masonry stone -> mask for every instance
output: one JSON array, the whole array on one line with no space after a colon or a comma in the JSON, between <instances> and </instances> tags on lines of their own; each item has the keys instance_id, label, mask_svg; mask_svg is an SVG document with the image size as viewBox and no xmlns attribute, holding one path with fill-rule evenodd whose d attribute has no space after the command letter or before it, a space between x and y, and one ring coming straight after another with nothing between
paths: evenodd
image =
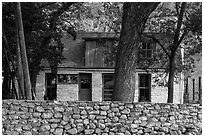
<instances>
[{"instance_id":1,"label":"masonry stone","mask_svg":"<svg viewBox=\"0 0 204 137\"><path fill-rule=\"evenodd\" d=\"M202 107L198 104L195 105L191 104L180 104L148 103L141 103L107 102L41 102L43 103L33 101L32 105L24 100L16 102L4 100L2 106L7 106L2 108L3 113L2 114L2 133L12 135L25 135L23 134L32 135L80 135L84 134L91 135L114 135L118 134L125 135L173 135L183 135L187 134L196 135L201 135L202 131ZM9 104L19 108L14 111L13 107L9 107L5 104ZM30 112L25 110L34 109ZM21 106L22 102L24 106Z\"/></svg>"}]
</instances>

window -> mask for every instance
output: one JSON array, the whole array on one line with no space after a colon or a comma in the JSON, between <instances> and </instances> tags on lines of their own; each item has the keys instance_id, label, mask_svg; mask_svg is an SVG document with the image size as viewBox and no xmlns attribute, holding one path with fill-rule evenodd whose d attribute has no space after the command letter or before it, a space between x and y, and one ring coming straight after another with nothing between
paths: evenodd
<instances>
[{"instance_id":1,"label":"window","mask_svg":"<svg viewBox=\"0 0 204 137\"><path fill-rule=\"evenodd\" d=\"M143 42L140 44L139 51L139 58L142 59L151 59L153 54L152 46L154 46L149 42Z\"/></svg>"},{"instance_id":2,"label":"window","mask_svg":"<svg viewBox=\"0 0 204 137\"><path fill-rule=\"evenodd\" d=\"M150 101L151 95L150 96L151 84L151 74L139 74L139 102L143 102Z\"/></svg>"},{"instance_id":3,"label":"window","mask_svg":"<svg viewBox=\"0 0 204 137\"><path fill-rule=\"evenodd\" d=\"M58 74L58 83L74 84L77 84L78 82L78 74Z\"/></svg>"},{"instance_id":4,"label":"window","mask_svg":"<svg viewBox=\"0 0 204 137\"><path fill-rule=\"evenodd\" d=\"M113 90L114 86L114 77L113 73L109 73L111 74L105 73L107 74L103 74L103 101L112 101Z\"/></svg>"}]
</instances>

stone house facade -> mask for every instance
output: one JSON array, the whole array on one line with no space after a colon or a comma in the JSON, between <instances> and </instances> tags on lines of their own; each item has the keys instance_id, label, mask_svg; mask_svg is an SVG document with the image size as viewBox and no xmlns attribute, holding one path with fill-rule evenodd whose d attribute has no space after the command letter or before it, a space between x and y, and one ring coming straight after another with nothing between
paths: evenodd
<instances>
[{"instance_id":1,"label":"stone house facade","mask_svg":"<svg viewBox=\"0 0 204 137\"><path fill-rule=\"evenodd\" d=\"M75 40L68 34L64 33L63 36L62 41L64 44L64 49L63 54L65 58L59 66L58 68L57 77L52 77L51 71L49 67L46 63L46 61L41 62L43 66L47 66L44 70L40 72L37 79L36 90L36 100L48 100L71 101L111 101L113 92L114 72L114 57L108 56L107 51L111 50L110 48L113 43L113 41L117 40L113 33L82 32L77 34L77 39ZM147 69L138 68L136 72L136 77L134 102L148 102L165 103L167 99L168 92L167 87L161 86L156 86L154 78L158 73L163 73L164 69L155 67ZM174 103L183 103L184 83L182 79L174 83ZM152 56L153 54L151 49L149 49L150 46L144 44L142 53L144 57Z\"/></svg>"}]
</instances>

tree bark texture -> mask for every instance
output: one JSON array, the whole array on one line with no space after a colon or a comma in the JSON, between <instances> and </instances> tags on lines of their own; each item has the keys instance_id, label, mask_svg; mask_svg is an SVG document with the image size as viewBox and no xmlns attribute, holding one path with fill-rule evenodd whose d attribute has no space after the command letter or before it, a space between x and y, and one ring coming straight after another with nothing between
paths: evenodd
<instances>
[{"instance_id":1,"label":"tree bark texture","mask_svg":"<svg viewBox=\"0 0 204 137\"><path fill-rule=\"evenodd\" d=\"M173 55L169 57L169 70L168 85L168 97L167 102L169 103L173 103L173 98L174 84L174 80L175 66L175 55Z\"/></svg>"},{"instance_id":2,"label":"tree bark texture","mask_svg":"<svg viewBox=\"0 0 204 137\"><path fill-rule=\"evenodd\" d=\"M18 26L20 43L21 55L23 70L24 78L24 82L26 97L27 100L32 100L31 85L29 71L27 58L26 49L24 35L23 25L21 11L21 7L19 1L17 4L17 16Z\"/></svg>"},{"instance_id":3,"label":"tree bark texture","mask_svg":"<svg viewBox=\"0 0 204 137\"><path fill-rule=\"evenodd\" d=\"M135 2L131 3L124 3L123 9L122 26L120 37L116 59L115 74L115 82L114 87L113 100L129 102L132 102L134 99L136 79L135 80L136 71L137 63L136 65L138 54L138 50L140 39L140 37L145 27L145 24L150 14L155 10L159 3L142 3Z\"/></svg>"},{"instance_id":4,"label":"tree bark texture","mask_svg":"<svg viewBox=\"0 0 204 137\"><path fill-rule=\"evenodd\" d=\"M169 57L169 69L168 86L168 95L167 102L169 103L173 103L173 99L174 85L175 66L176 64L175 65L175 60L176 52L181 42L186 34L185 30L183 34L180 38L180 36L181 30L183 18L186 7L186 2L184 2L181 4L181 8L179 14L178 12L178 17L177 26L175 32L174 38L173 45L171 49L171 53Z\"/></svg>"}]
</instances>

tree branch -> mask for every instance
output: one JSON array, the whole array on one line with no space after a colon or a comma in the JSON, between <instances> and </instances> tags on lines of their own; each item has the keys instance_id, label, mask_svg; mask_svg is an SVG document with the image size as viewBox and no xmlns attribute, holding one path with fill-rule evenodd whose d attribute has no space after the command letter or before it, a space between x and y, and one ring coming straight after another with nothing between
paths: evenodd
<instances>
[{"instance_id":1,"label":"tree branch","mask_svg":"<svg viewBox=\"0 0 204 137\"><path fill-rule=\"evenodd\" d=\"M181 6L181 8L180 12L178 16L180 16L178 18L177 27L175 32L174 41L174 50L175 50L179 40L180 31L181 29L182 21L184 13L186 6L186 2L183 2Z\"/></svg>"},{"instance_id":2,"label":"tree branch","mask_svg":"<svg viewBox=\"0 0 204 137\"><path fill-rule=\"evenodd\" d=\"M52 13L51 13L50 17L51 15L50 24L50 28L52 28L56 27L55 24L61 14L62 14L68 9L69 9L70 6L76 2L65 2L67 3L63 3L62 7L60 8L56 11Z\"/></svg>"},{"instance_id":3,"label":"tree branch","mask_svg":"<svg viewBox=\"0 0 204 137\"><path fill-rule=\"evenodd\" d=\"M158 41L160 40L154 37L155 36L143 34L145 36L151 38L157 43L158 43L163 50L169 58L170 56L170 55L166 49L165 48L163 44L160 43L162 42Z\"/></svg>"},{"instance_id":4,"label":"tree branch","mask_svg":"<svg viewBox=\"0 0 204 137\"><path fill-rule=\"evenodd\" d=\"M176 44L175 49L176 51L178 47L184 38L188 33L189 32L185 29L184 33L182 35L178 41L177 46Z\"/></svg>"}]
</instances>

